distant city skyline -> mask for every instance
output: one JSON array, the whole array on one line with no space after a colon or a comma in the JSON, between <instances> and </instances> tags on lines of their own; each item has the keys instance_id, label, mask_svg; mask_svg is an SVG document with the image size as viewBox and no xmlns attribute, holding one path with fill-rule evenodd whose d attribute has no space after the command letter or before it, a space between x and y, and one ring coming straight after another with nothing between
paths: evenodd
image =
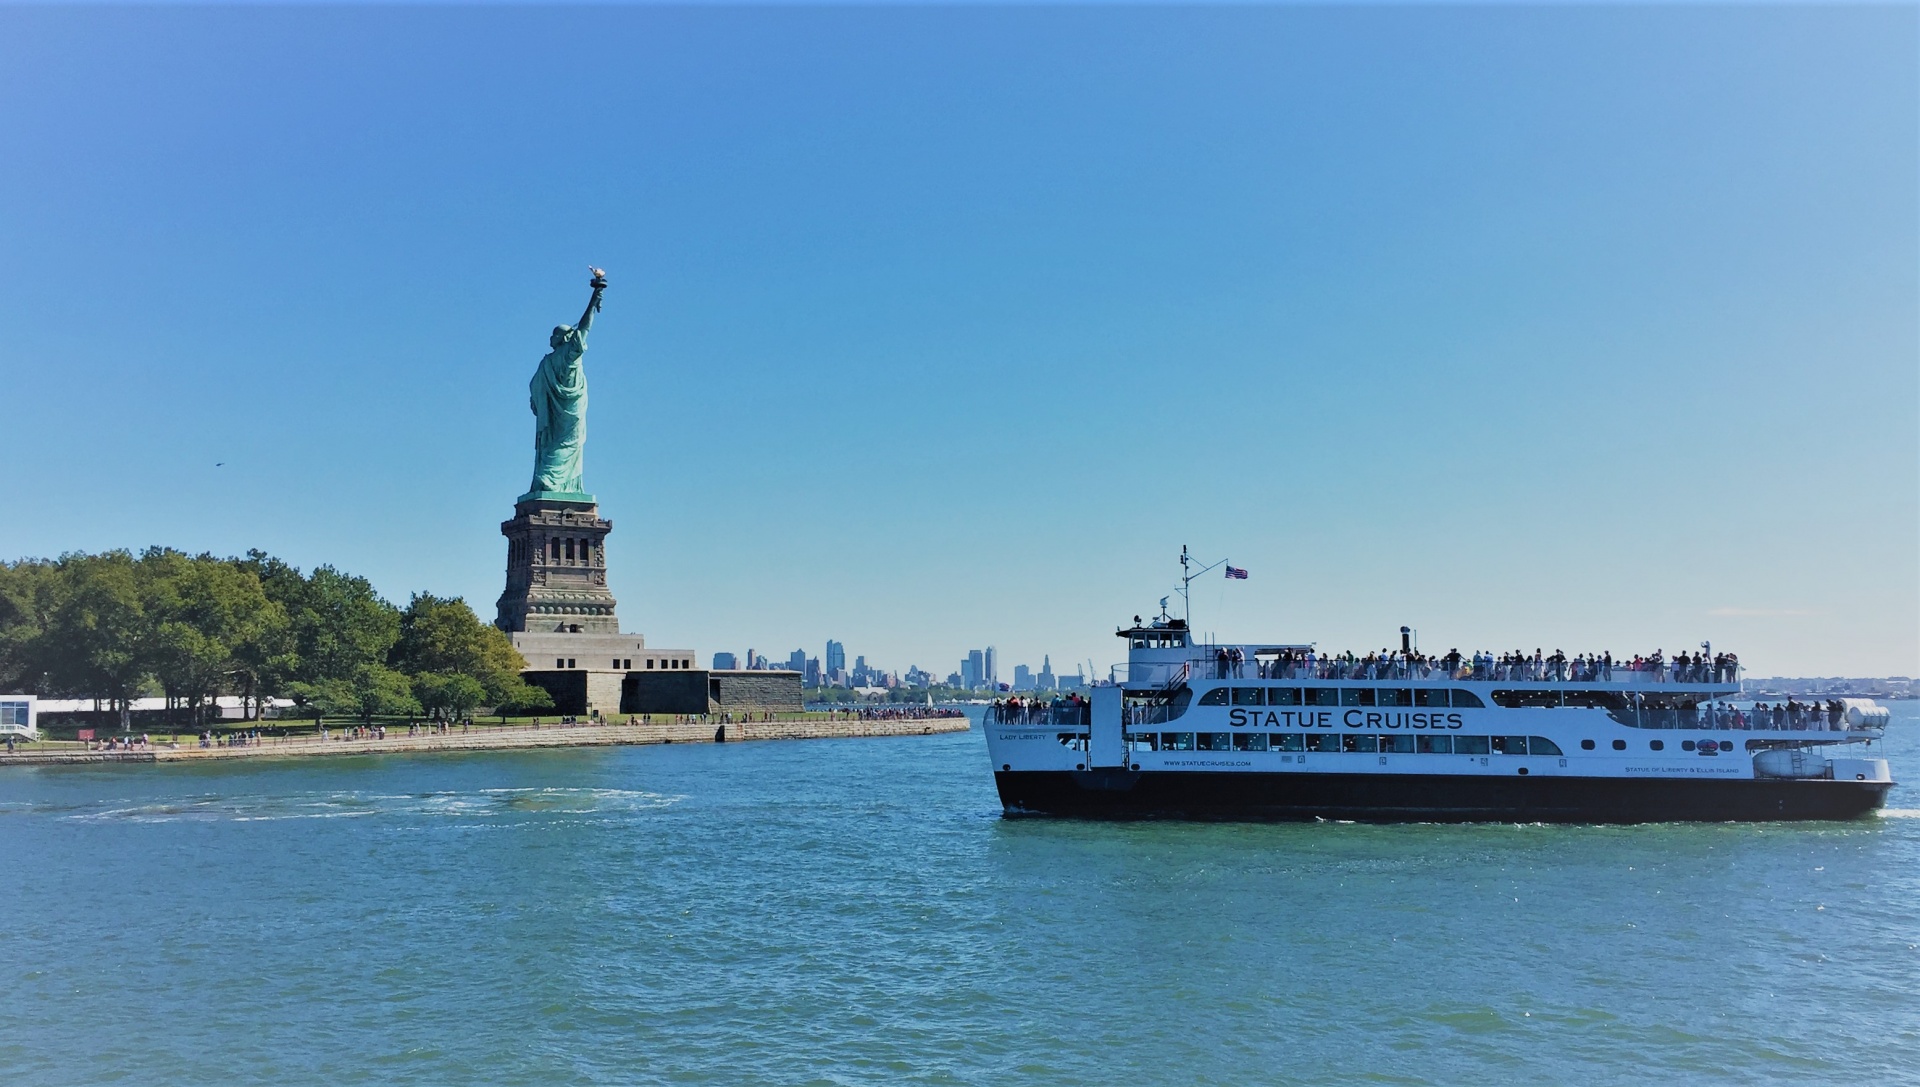
<instances>
[{"instance_id":1,"label":"distant city skyline","mask_svg":"<svg viewBox=\"0 0 1920 1087\"><path fill-rule=\"evenodd\" d=\"M967 651L956 670L943 676L912 663L902 668L869 664L866 654L857 654L852 668L846 667L846 647L843 641L827 638L821 656L814 656L805 648L794 649L778 664L771 663L766 655L751 647L743 654L722 650L710 654L714 670L782 668L800 672L805 688L830 687L878 688L947 686L980 691L1050 691L1078 689L1105 677L1092 676L1076 665L1074 672L1055 675L1049 654L1043 654L1041 669L1036 673L1026 664L1016 665L1012 683L999 679L997 650L993 646Z\"/></svg>"},{"instance_id":2,"label":"distant city skyline","mask_svg":"<svg viewBox=\"0 0 1920 1087\"><path fill-rule=\"evenodd\" d=\"M487 617L502 587L503 522L529 479L528 375L555 324L577 320L591 262L611 279L584 361L592 386L584 483L611 522L606 573L626 627L654 645L821 660L826 633L885 666L952 675L969 647L996 646L1001 677L1048 654L1100 674L1125 655L1112 630L1174 590L1180 546L1251 573L1195 583L1195 627L1231 641L1303 641L1364 654L1412 626L1428 650L1675 652L1710 640L1766 675L1920 674L1920 73L1913 6L1697 5L562 7L0 6L0 70L11 101L0 200L14 209L0 253L0 382L8 391L0 557L165 545L237 556L251 548L368 577L387 599L457 594ZM529 57L566 57L569 80Z\"/></svg>"}]
</instances>

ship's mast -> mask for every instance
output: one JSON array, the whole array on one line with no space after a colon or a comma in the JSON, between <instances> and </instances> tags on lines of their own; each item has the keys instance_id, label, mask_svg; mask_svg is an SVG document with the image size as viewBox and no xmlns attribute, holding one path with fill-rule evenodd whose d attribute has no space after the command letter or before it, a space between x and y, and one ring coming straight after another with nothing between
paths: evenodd
<instances>
[{"instance_id":1,"label":"ship's mast","mask_svg":"<svg viewBox=\"0 0 1920 1087\"><path fill-rule=\"evenodd\" d=\"M1193 629L1190 589L1191 581L1228 562L1223 559L1195 571L1191 569L1193 561L1190 556L1187 545L1183 545L1180 560L1182 570L1181 585L1179 592L1183 599L1186 623L1190 633Z\"/></svg>"}]
</instances>

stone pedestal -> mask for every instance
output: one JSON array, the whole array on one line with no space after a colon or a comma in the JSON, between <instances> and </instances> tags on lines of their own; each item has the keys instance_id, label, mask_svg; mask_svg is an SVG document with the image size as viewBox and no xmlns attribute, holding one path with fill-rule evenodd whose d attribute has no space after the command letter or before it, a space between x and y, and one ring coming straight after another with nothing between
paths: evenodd
<instances>
[{"instance_id":1,"label":"stone pedestal","mask_svg":"<svg viewBox=\"0 0 1920 1087\"><path fill-rule=\"evenodd\" d=\"M509 543L505 590L497 603L496 626L506 632L620 634L615 601L607 585L605 542L612 523L599 517L593 501L568 501L542 498L519 501L514 517L500 526Z\"/></svg>"}]
</instances>

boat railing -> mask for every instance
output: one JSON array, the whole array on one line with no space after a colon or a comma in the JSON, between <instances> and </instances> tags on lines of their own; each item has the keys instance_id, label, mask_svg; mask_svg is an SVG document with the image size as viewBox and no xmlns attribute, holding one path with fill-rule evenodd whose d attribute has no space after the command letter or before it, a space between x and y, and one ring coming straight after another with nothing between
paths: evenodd
<instances>
[{"instance_id":1,"label":"boat railing","mask_svg":"<svg viewBox=\"0 0 1920 1087\"><path fill-rule=\"evenodd\" d=\"M1002 724L1053 727L1069 727L1090 725L1090 703L1076 703L1021 705L1001 704L990 707L987 715L996 723Z\"/></svg>"},{"instance_id":2,"label":"boat railing","mask_svg":"<svg viewBox=\"0 0 1920 1087\"><path fill-rule=\"evenodd\" d=\"M1312 661L1286 660L1222 660L1215 656L1198 656L1187 663L1191 678L1211 680L1233 679L1310 681L1319 680L1424 680L1446 682L1582 683L1634 687L1680 684L1728 685L1739 681L1740 668L1736 665L1719 667L1633 666L1617 662L1610 666L1593 662L1527 662L1476 666L1465 661L1455 668L1439 661L1317 659Z\"/></svg>"}]
</instances>

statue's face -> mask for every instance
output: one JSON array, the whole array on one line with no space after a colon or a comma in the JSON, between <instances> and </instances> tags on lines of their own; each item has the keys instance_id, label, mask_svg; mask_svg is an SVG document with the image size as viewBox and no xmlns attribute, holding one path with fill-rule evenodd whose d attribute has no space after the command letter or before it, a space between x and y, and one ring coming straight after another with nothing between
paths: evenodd
<instances>
[{"instance_id":1,"label":"statue's face","mask_svg":"<svg viewBox=\"0 0 1920 1087\"><path fill-rule=\"evenodd\" d=\"M562 325L556 327L553 331L550 337L550 346L555 349L561 347L567 336L572 330L570 326Z\"/></svg>"}]
</instances>

